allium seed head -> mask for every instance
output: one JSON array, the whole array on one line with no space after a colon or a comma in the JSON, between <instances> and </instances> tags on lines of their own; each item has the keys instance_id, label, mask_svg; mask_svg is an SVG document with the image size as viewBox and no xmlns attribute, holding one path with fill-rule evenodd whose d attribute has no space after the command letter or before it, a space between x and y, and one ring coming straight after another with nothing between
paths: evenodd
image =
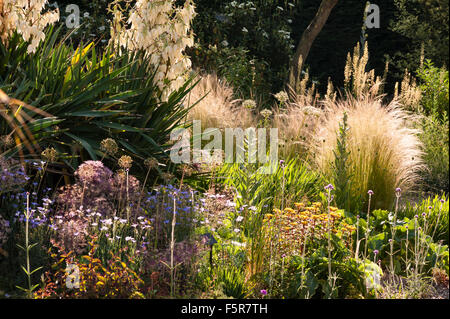
<instances>
[{"instance_id":1,"label":"allium seed head","mask_svg":"<svg viewBox=\"0 0 450 319\"><path fill-rule=\"evenodd\" d=\"M57 151L53 148L46 148L41 154L42 158L45 160L49 162L53 162L56 160L57 156Z\"/></svg>"},{"instance_id":2,"label":"allium seed head","mask_svg":"<svg viewBox=\"0 0 450 319\"><path fill-rule=\"evenodd\" d=\"M127 155L124 155L120 157L118 161L119 166L124 169L130 169L133 161L131 157Z\"/></svg>"},{"instance_id":3,"label":"allium seed head","mask_svg":"<svg viewBox=\"0 0 450 319\"><path fill-rule=\"evenodd\" d=\"M86 161L79 166L75 173L75 174L84 185L93 184L98 185L103 182L108 180L111 178L112 174L111 170L103 165L103 163L99 161L93 161L89 160L91 161Z\"/></svg>"},{"instance_id":4,"label":"allium seed head","mask_svg":"<svg viewBox=\"0 0 450 319\"><path fill-rule=\"evenodd\" d=\"M155 158L151 157L153 158L148 158L144 161L144 165L149 169L152 169L158 166L158 162Z\"/></svg>"},{"instance_id":5,"label":"allium seed head","mask_svg":"<svg viewBox=\"0 0 450 319\"><path fill-rule=\"evenodd\" d=\"M100 144L100 146L101 150L107 154L112 155L116 154L118 151L118 146L115 140L111 138L107 138L103 140L102 140Z\"/></svg>"}]
</instances>

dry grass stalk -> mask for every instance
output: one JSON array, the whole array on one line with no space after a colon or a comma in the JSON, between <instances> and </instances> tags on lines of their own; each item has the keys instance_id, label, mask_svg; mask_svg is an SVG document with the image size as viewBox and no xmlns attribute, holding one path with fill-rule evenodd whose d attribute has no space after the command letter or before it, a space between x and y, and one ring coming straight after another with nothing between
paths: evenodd
<instances>
[{"instance_id":1,"label":"dry grass stalk","mask_svg":"<svg viewBox=\"0 0 450 319\"><path fill-rule=\"evenodd\" d=\"M394 99L396 99L407 109L413 111L421 111L420 101L422 97L422 93L421 89L417 86L416 81L406 69L405 72L404 77L400 85L400 93L399 90L399 86L398 82L395 84Z\"/></svg>"},{"instance_id":2,"label":"dry grass stalk","mask_svg":"<svg viewBox=\"0 0 450 319\"><path fill-rule=\"evenodd\" d=\"M358 43L354 49L353 56L349 53L348 53L346 65L344 71L344 81L346 89L353 93L353 96L363 98L368 95L374 97L375 97L382 93L382 84L384 79L375 76L375 70L366 71L367 65L369 59L368 46L366 41L361 55L360 44Z\"/></svg>"}]
</instances>

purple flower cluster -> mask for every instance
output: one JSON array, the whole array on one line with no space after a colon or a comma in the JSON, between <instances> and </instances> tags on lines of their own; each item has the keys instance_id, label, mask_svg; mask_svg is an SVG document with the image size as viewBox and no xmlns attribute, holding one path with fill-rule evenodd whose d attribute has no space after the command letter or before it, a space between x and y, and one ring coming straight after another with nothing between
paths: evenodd
<instances>
[{"instance_id":1,"label":"purple flower cluster","mask_svg":"<svg viewBox=\"0 0 450 319\"><path fill-rule=\"evenodd\" d=\"M140 196L140 189L139 182L136 178L121 171L114 174L99 161L85 161L74 174L78 179L77 183L64 188L58 197L57 202L62 208L61 214L65 216L72 214L80 207L100 213L105 217L109 216L116 210L118 205L123 208L127 206L131 211L131 215L137 215L137 208Z\"/></svg>"},{"instance_id":2,"label":"purple flower cluster","mask_svg":"<svg viewBox=\"0 0 450 319\"><path fill-rule=\"evenodd\" d=\"M87 245L87 236L92 225L92 214L106 220L115 216L119 219L119 216L124 217L129 214L130 220L136 221L139 213L138 208L139 199L141 196L141 191L139 182L136 178L121 171L114 173L99 161L87 161L80 165L75 174L77 181L75 184L64 187L57 198L58 208L56 214L52 220L52 227L57 231L55 240L60 245L69 250L82 251Z\"/></svg>"},{"instance_id":3,"label":"purple flower cluster","mask_svg":"<svg viewBox=\"0 0 450 319\"><path fill-rule=\"evenodd\" d=\"M5 160L0 157L0 194L3 193L8 192L12 190L16 190L18 186L24 185L30 178L26 175L24 167L20 165L17 161L13 160Z\"/></svg>"},{"instance_id":4,"label":"purple flower cluster","mask_svg":"<svg viewBox=\"0 0 450 319\"><path fill-rule=\"evenodd\" d=\"M176 216L176 227L175 229L178 239L181 240L193 229L194 224L199 221L196 218L196 213L202 210L204 202L192 200L196 192L186 189L178 190L175 186L170 185L161 186L148 193L142 204L144 209L150 217L154 228L159 237L160 244L167 245L169 234L171 231L171 224L174 212ZM174 210L174 199L175 201L175 213Z\"/></svg>"},{"instance_id":5,"label":"purple flower cluster","mask_svg":"<svg viewBox=\"0 0 450 319\"><path fill-rule=\"evenodd\" d=\"M29 211L30 215L28 221L31 228L34 228L43 225L48 225L49 220L52 210L51 206L54 202L48 196L51 191L50 187L42 190L43 198L40 203L38 203L37 194L36 192L29 194L30 198L29 207ZM13 207L17 209L13 222L26 222L26 214L27 192L22 192L11 195L10 199L14 201Z\"/></svg>"}]
</instances>

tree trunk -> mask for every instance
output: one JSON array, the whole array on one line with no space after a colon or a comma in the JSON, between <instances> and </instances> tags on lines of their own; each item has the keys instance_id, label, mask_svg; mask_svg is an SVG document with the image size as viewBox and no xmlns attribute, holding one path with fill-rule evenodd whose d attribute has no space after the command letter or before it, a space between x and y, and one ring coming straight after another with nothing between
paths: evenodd
<instances>
[{"instance_id":1,"label":"tree trunk","mask_svg":"<svg viewBox=\"0 0 450 319\"><path fill-rule=\"evenodd\" d=\"M320 32L325 24L332 10L335 6L339 0L322 0L319 8L315 16L307 28L303 33L295 54L291 63L289 78L289 84L293 90L297 90L297 87L300 82L302 68L311 48L312 44L317 36Z\"/></svg>"}]
</instances>

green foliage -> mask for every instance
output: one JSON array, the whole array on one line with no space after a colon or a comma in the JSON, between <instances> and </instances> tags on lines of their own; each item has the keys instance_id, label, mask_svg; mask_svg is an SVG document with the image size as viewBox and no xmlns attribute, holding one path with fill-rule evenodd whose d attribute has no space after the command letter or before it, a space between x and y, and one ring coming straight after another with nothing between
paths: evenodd
<instances>
[{"instance_id":1,"label":"green foliage","mask_svg":"<svg viewBox=\"0 0 450 319\"><path fill-rule=\"evenodd\" d=\"M261 208L267 204L269 206L263 211L271 211L273 207L287 207L295 201L306 199L313 201L318 199L321 189L319 185L323 184L319 175L310 169L298 159L290 159L290 160L278 166L273 174L266 174L255 165L245 165L236 163L230 164L225 164L221 169L220 174L224 179L224 183L235 188L241 197L237 199L241 206L244 204L257 206Z\"/></svg>"},{"instance_id":2,"label":"green foliage","mask_svg":"<svg viewBox=\"0 0 450 319\"><path fill-rule=\"evenodd\" d=\"M432 61L427 59L424 63L424 66L418 70L417 75L420 81L420 86L423 95L422 97L421 104L423 111L427 115L433 115L444 123L448 122L449 100L449 73L444 67L440 68L436 67Z\"/></svg>"},{"instance_id":3,"label":"green foliage","mask_svg":"<svg viewBox=\"0 0 450 319\"><path fill-rule=\"evenodd\" d=\"M197 43L194 50L194 62L209 72L215 72L233 86L236 98L250 98L256 96L261 96L261 94L269 92L270 88L270 84L267 78L260 75L264 72L266 72L267 66L263 61L253 58L245 47L224 47L220 45L208 46L203 46Z\"/></svg>"},{"instance_id":4,"label":"green foliage","mask_svg":"<svg viewBox=\"0 0 450 319\"><path fill-rule=\"evenodd\" d=\"M285 1L275 0L259 0L243 2L231 1L224 1L196 0L198 16L194 19L193 28L197 38L197 45L192 54L194 64L209 71L216 71L220 76L224 76L239 92L243 98L252 98L262 95L264 99L269 98L270 92L279 92L287 78L289 60L297 43L291 36L294 11L298 10L297 6L299 1L295 0L291 1L292 6Z\"/></svg>"},{"instance_id":5,"label":"green foliage","mask_svg":"<svg viewBox=\"0 0 450 319\"><path fill-rule=\"evenodd\" d=\"M448 244L449 234L449 201L448 196L437 196L433 197L429 197L420 202L415 204L407 203L405 207L399 211L399 217L413 219L415 215L421 216L424 212L430 227L430 233L426 235L434 235L433 238L436 242L442 239L445 244ZM441 200L445 200L442 204Z\"/></svg>"},{"instance_id":6,"label":"green foliage","mask_svg":"<svg viewBox=\"0 0 450 319\"><path fill-rule=\"evenodd\" d=\"M400 66L400 70L406 67L410 70L416 70L419 68L420 58L422 54L434 61L440 66L449 65L449 3L445 0L419 0L415 1L399 0L394 0L396 14L395 18L391 22L390 29L404 38L402 42L406 45L393 57L396 65Z\"/></svg>"},{"instance_id":7,"label":"green foliage","mask_svg":"<svg viewBox=\"0 0 450 319\"><path fill-rule=\"evenodd\" d=\"M287 267L287 271L290 275L286 279L287 289L286 293L289 298L322 298L331 293L327 277L328 275L328 251L322 247L316 250L309 256L303 260L300 256L294 256L290 258ZM358 297L365 296L367 292L365 283L366 275L362 266L361 268L361 263L349 257L349 251L344 247L340 241L333 238L332 242L334 249L332 259L332 271L337 278L336 283L337 289L333 289L333 298L342 298L350 293L357 294L352 297ZM304 277L302 280L302 267L305 267L304 273Z\"/></svg>"},{"instance_id":8,"label":"green foliage","mask_svg":"<svg viewBox=\"0 0 450 319\"><path fill-rule=\"evenodd\" d=\"M246 294L245 275L244 271L235 267L228 267L222 268L218 271L218 280L222 285L223 292L228 296L233 298L240 299L244 298Z\"/></svg>"},{"instance_id":9,"label":"green foliage","mask_svg":"<svg viewBox=\"0 0 450 319\"><path fill-rule=\"evenodd\" d=\"M438 236L439 233L434 231L437 219L436 212L432 212L425 217L422 216L423 211L419 209L416 211L410 208L409 210L398 212L402 219L397 219L396 224L395 235L393 239L393 263L396 274L406 275L414 269L416 259L419 272L417 273L429 274L434 267L439 267L446 270L448 262L448 246L442 243ZM389 265L390 254L389 249L390 245L389 241L392 237L390 228L393 226L393 214L384 210L374 210L372 214L371 222L373 235L368 239L368 256L370 260L374 255L374 251L377 250L376 259L381 261L381 265ZM448 208L446 214L442 212L440 220L447 218L447 222L443 221L443 225L448 224ZM444 243L448 243L448 225L447 228L447 239ZM412 215L412 218L405 217L405 215ZM439 203L439 198L437 198L435 203ZM433 234L436 235L433 240Z\"/></svg>"},{"instance_id":10,"label":"green foliage","mask_svg":"<svg viewBox=\"0 0 450 319\"><path fill-rule=\"evenodd\" d=\"M333 177L335 188L335 196L336 206L344 209L348 211L352 211L352 206L357 205L359 201L352 198L350 183L349 164L349 158L350 152L347 151L346 142L347 138L347 132L349 129L347 121L348 118L347 113L344 112L342 123L339 124L339 130L337 138L337 144L336 149L333 153L335 158L334 163Z\"/></svg>"},{"instance_id":11,"label":"green foliage","mask_svg":"<svg viewBox=\"0 0 450 319\"><path fill-rule=\"evenodd\" d=\"M449 193L449 131L448 116L444 123L443 123L433 115L421 118L417 124L422 130L420 137L424 147L424 151L423 158L427 168L422 174L424 182L425 191L430 191L435 193L444 192Z\"/></svg>"},{"instance_id":12,"label":"green foliage","mask_svg":"<svg viewBox=\"0 0 450 319\"><path fill-rule=\"evenodd\" d=\"M57 43L58 32L50 28L45 41L39 47L35 54L29 55L25 52L23 42L15 36L8 48L0 45L0 87L10 96L20 99L44 112L49 113L52 117L45 116L23 109L19 112L26 120L21 124L17 116L13 125L27 125L33 136L35 142L42 146L52 146L68 166L75 168L80 164L80 160L101 158L104 154L100 150L100 142L104 139L110 137L116 140L122 153L130 154L139 166L147 157L168 158L165 153L171 130L181 124L188 109L184 107L183 102L191 87L192 78L178 91L172 93L167 101L160 101L161 93L153 83L154 73L150 67L149 57L145 57L143 52L130 53L126 52L121 55L108 51L98 52L94 43L74 49L63 42ZM7 154L12 155L24 149L24 140ZM8 127L3 121L0 126L4 129ZM115 161L114 157L106 160Z\"/></svg>"}]
</instances>

